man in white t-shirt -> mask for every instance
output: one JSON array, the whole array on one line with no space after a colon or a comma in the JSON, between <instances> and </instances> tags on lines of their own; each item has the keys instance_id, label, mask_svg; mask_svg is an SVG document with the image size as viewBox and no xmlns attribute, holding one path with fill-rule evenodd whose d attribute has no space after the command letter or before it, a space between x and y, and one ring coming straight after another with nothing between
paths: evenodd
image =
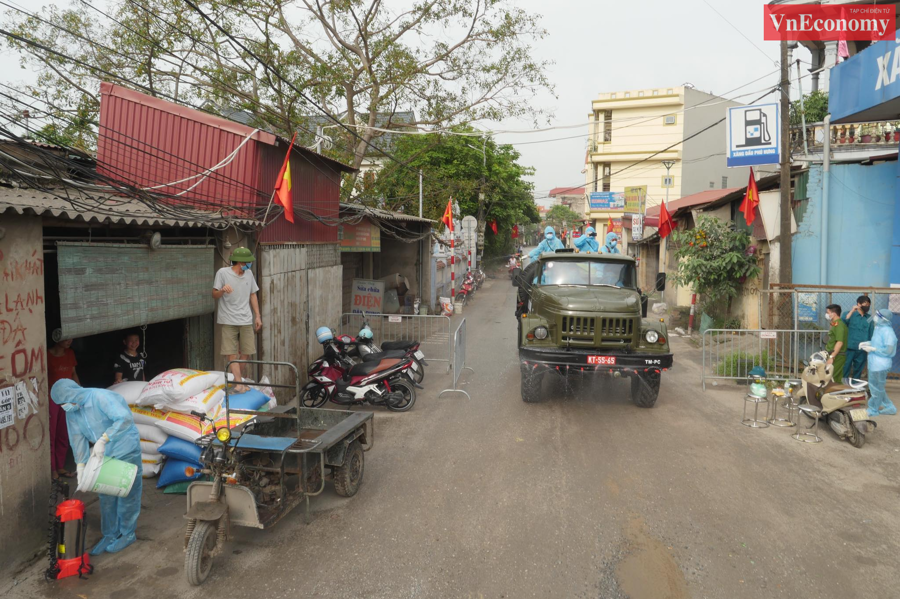
<instances>
[{"instance_id":1,"label":"man in white t-shirt","mask_svg":"<svg viewBox=\"0 0 900 599\"><path fill-rule=\"evenodd\" d=\"M221 327L222 339L221 354L225 356L227 361L238 360L246 360L256 353L256 345L255 334L261 329L262 325L257 294L259 289L251 269L251 265L255 258L248 248L240 247L235 249L230 258L232 266L220 268L216 274L212 294L218 302L217 322ZM248 389L246 385L242 385L241 365L233 364L231 369L236 385L235 391L241 393Z\"/></svg>"}]
</instances>

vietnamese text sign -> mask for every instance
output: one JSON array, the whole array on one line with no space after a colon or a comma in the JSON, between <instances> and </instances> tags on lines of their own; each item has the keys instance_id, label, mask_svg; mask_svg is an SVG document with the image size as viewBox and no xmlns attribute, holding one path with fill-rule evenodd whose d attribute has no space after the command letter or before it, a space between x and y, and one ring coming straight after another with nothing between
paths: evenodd
<instances>
[{"instance_id":1,"label":"vietnamese text sign","mask_svg":"<svg viewBox=\"0 0 900 599\"><path fill-rule=\"evenodd\" d=\"M625 203L624 193L620 192L592 192L589 197L590 207L592 210L607 211L620 211L624 209Z\"/></svg>"},{"instance_id":2,"label":"vietnamese text sign","mask_svg":"<svg viewBox=\"0 0 900 599\"><path fill-rule=\"evenodd\" d=\"M385 285L385 281L372 280L354 279L352 283L352 292L351 313L366 314L377 314L382 313L382 308Z\"/></svg>"},{"instance_id":3,"label":"vietnamese text sign","mask_svg":"<svg viewBox=\"0 0 900 599\"><path fill-rule=\"evenodd\" d=\"M632 238L634 241L638 241L642 240L643 236L643 214L634 214L631 216L632 220Z\"/></svg>"},{"instance_id":4,"label":"vietnamese text sign","mask_svg":"<svg viewBox=\"0 0 900 599\"><path fill-rule=\"evenodd\" d=\"M733 107L728 108L726 132L727 140L727 167L742 167L780 163L779 140L779 105L769 104Z\"/></svg>"},{"instance_id":5,"label":"vietnamese text sign","mask_svg":"<svg viewBox=\"0 0 900 599\"><path fill-rule=\"evenodd\" d=\"M2 389L0 389L0 430L14 424L15 414L13 400L14 402L14 387L10 386Z\"/></svg>"},{"instance_id":6,"label":"vietnamese text sign","mask_svg":"<svg viewBox=\"0 0 900 599\"><path fill-rule=\"evenodd\" d=\"M621 217L616 219L612 219L612 227L606 232L608 233L610 232L615 233L620 236L622 235L622 221Z\"/></svg>"},{"instance_id":7,"label":"vietnamese text sign","mask_svg":"<svg viewBox=\"0 0 900 599\"><path fill-rule=\"evenodd\" d=\"M626 214L638 214L642 213L647 192L647 185L642 186L636 186L626 187L624 191L624 210Z\"/></svg>"},{"instance_id":8,"label":"vietnamese text sign","mask_svg":"<svg viewBox=\"0 0 900 599\"><path fill-rule=\"evenodd\" d=\"M341 235L340 244L342 252L380 252L381 242L380 236L381 230L368 219L363 219L359 223L353 224L342 224L340 230Z\"/></svg>"},{"instance_id":9,"label":"vietnamese text sign","mask_svg":"<svg viewBox=\"0 0 900 599\"><path fill-rule=\"evenodd\" d=\"M770 340L777 339L777 332L775 331L760 331L760 339L766 340Z\"/></svg>"},{"instance_id":10,"label":"vietnamese text sign","mask_svg":"<svg viewBox=\"0 0 900 599\"><path fill-rule=\"evenodd\" d=\"M831 68L828 108L832 116L832 122L839 119L845 120L867 110L895 100L900 96L900 45L891 40L873 44L849 60L840 63Z\"/></svg>"},{"instance_id":11,"label":"vietnamese text sign","mask_svg":"<svg viewBox=\"0 0 900 599\"><path fill-rule=\"evenodd\" d=\"M766 4L764 8L764 39L768 41L838 41L842 40L865 41L893 40L895 36L896 7L892 5L831 4L827 5L776 5Z\"/></svg>"}]
</instances>

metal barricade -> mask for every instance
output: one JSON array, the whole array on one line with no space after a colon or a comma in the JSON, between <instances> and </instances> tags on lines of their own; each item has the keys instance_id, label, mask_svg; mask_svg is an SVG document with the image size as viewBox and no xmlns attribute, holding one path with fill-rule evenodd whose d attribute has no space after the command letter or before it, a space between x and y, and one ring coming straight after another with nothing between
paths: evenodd
<instances>
[{"instance_id":1,"label":"metal barricade","mask_svg":"<svg viewBox=\"0 0 900 599\"><path fill-rule=\"evenodd\" d=\"M724 380L745 381L754 366L762 366L768 379L798 379L805 362L815 352L823 350L827 341L827 331L813 330L745 330L709 329L702 335L702 358L701 381L704 391L708 380Z\"/></svg>"},{"instance_id":2,"label":"metal barricade","mask_svg":"<svg viewBox=\"0 0 900 599\"><path fill-rule=\"evenodd\" d=\"M447 362L447 373L451 369L453 357L453 340L450 334L450 317L439 315L371 314L344 313L341 318L340 333L356 336L366 323L372 331L376 343L380 344L386 341L409 340L416 340L420 342L420 350L425 354L427 362Z\"/></svg>"},{"instance_id":3,"label":"metal barricade","mask_svg":"<svg viewBox=\"0 0 900 599\"><path fill-rule=\"evenodd\" d=\"M458 384L459 378L463 370L468 369L474 373L474 369L465 365L466 351L466 320L463 318L454 334L453 343L454 356L453 361L453 384L452 388L441 391L438 396L439 397L448 392L456 392L464 394L469 400L471 398L467 391L458 388Z\"/></svg>"}]
</instances>

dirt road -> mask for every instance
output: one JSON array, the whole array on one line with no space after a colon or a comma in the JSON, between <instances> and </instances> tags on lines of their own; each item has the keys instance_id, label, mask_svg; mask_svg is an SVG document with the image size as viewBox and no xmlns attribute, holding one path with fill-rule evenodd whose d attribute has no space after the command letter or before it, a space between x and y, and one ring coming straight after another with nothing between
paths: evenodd
<instances>
[{"instance_id":1,"label":"dirt road","mask_svg":"<svg viewBox=\"0 0 900 599\"><path fill-rule=\"evenodd\" d=\"M677 367L664 378L657 407L645 411L630 404L627 381L600 382L571 394L553 380L545 383L546 401L531 405L520 401L512 287L503 278L490 281L466 310L469 364L476 372L463 377L471 402L461 395L435 396L449 381L432 367L414 410L405 414L377 413L375 447L368 455L361 493L350 499L338 498L330 488L312 502L315 520L305 526L300 509L269 531L240 529L203 589L188 587L182 570L183 498L146 490L136 545L117 556L101 556L91 581L40 582L37 567L23 574L7 598L184 599L222 595L271 599L305 597L403 598L408 597L588 597L645 599L802 597L887 599L898 596L900 541L900 417L888 418L860 451L824 431L824 443L809 446L792 440L788 429L753 430L739 425L742 392L736 385L699 390L699 351L682 339L673 339ZM97 535L96 504L91 507L93 537Z\"/></svg>"}]
</instances>

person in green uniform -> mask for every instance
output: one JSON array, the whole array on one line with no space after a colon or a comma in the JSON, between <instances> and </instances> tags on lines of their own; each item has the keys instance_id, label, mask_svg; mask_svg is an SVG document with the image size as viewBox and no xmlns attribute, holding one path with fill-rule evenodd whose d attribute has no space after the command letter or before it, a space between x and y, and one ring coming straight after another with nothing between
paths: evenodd
<instances>
[{"instance_id":1,"label":"person in green uniform","mask_svg":"<svg viewBox=\"0 0 900 599\"><path fill-rule=\"evenodd\" d=\"M859 348L859 344L871 340L874 329L874 323L872 318L868 316L871 305L870 299L864 295L858 297L856 305L842 318L849 330L847 353L847 357L843 375L845 382L850 378L860 378L866 365L867 357L866 352Z\"/></svg>"},{"instance_id":2,"label":"person in green uniform","mask_svg":"<svg viewBox=\"0 0 900 599\"><path fill-rule=\"evenodd\" d=\"M829 354L828 364L833 364L834 371L833 376L834 382L841 383L843 376L847 353L848 339L849 333L848 328L841 318L842 310L840 305L834 304L826 306L826 317L830 323L826 348Z\"/></svg>"}]
</instances>

